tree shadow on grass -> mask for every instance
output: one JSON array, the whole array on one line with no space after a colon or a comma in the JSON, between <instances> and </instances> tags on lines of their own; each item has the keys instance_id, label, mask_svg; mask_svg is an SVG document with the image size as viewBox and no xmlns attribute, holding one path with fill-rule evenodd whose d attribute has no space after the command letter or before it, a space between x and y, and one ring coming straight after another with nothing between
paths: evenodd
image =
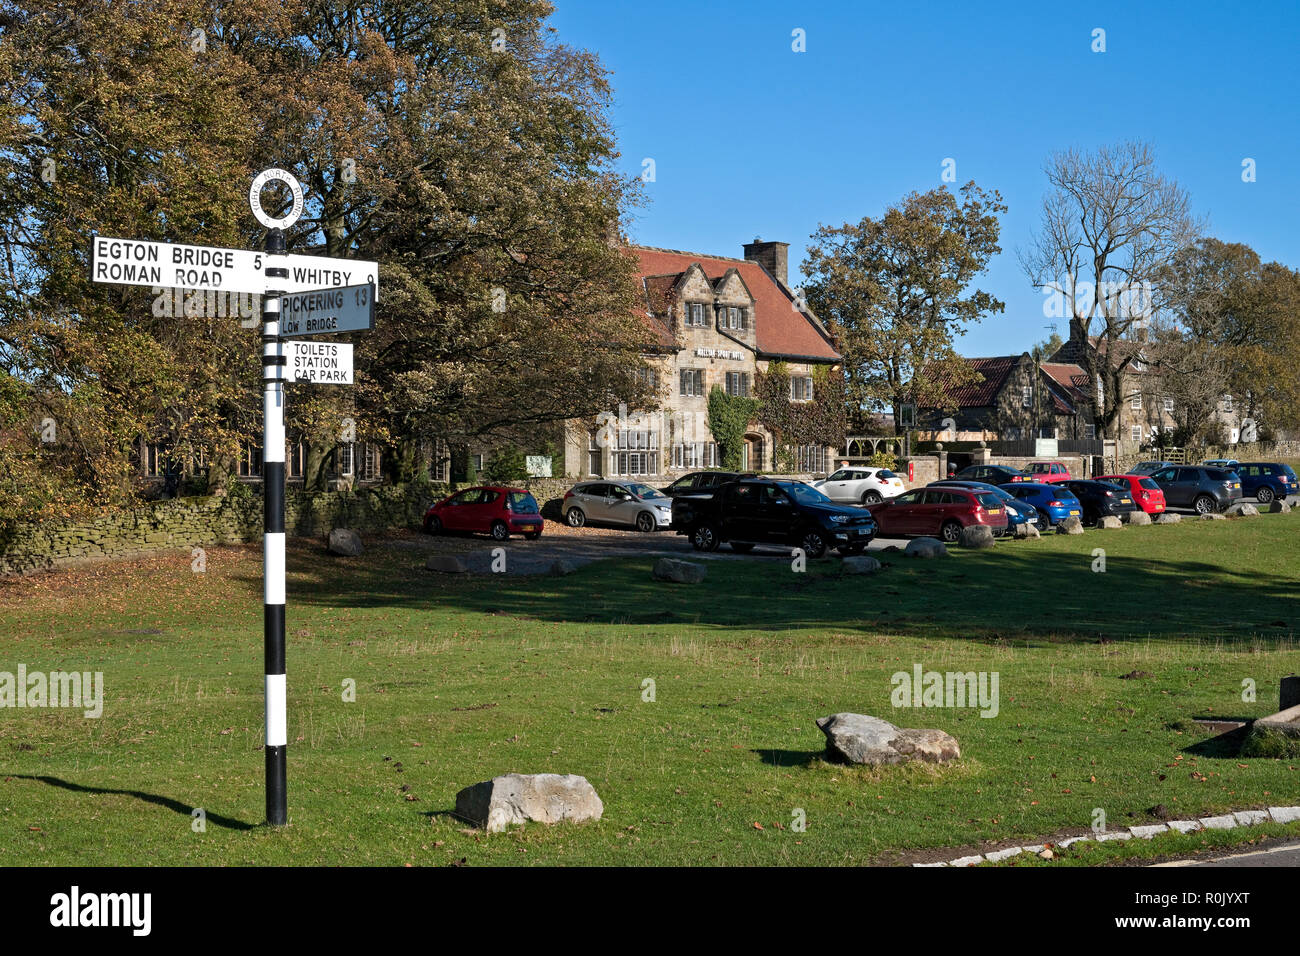
<instances>
[{"instance_id":1,"label":"tree shadow on grass","mask_svg":"<svg viewBox=\"0 0 1300 956\"><path fill-rule=\"evenodd\" d=\"M14 774L13 778L39 782L74 792L96 795L120 795L127 796L171 810L185 817L190 817L194 808L168 797L137 791L86 786L46 775L30 775ZM205 820L225 829L244 831L255 829L256 825L248 823L205 811Z\"/></svg>"},{"instance_id":2,"label":"tree shadow on grass","mask_svg":"<svg viewBox=\"0 0 1300 956\"><path fill-rule=\"evenodd\" d=\"M502 614L548 623L668 626L775 631L810 628L835 630L850 635L958 636L977 640L1066 642L1107 640L1246 642L1296 640L1300 615L1295 575L1241 562L1227 551L1221 562L1170 557L1162 548L1127 553L1122 540L1109 531L1063 550L1046 550L1029 541L927 562L888 554L879 574L852 576L842 574L838 557L808 562L805 573L794 573L781 562L740 560L710 561L704 585L669 584L651 578L652 557L617 557L587 565L567 576L441 575L414 564L380 557L344 572L306 556L292 560L291 603L328 607L385 608ZM1109 553L1105 573L1094 573L1091 546L1105 541Z\"/></svg>"}]
</instances>

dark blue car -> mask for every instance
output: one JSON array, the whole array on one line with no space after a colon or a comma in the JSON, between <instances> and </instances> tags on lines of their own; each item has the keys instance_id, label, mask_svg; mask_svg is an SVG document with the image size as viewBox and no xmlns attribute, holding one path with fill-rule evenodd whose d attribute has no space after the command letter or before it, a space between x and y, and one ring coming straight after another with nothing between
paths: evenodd
<instances>
[{"instance_id":1,"label":"dark blue car","mask_svg":"<svg viewBox=\"0 0 1300 956\"><path fill-rule=\"evenodd\" d=\"M1006 504L1008 515L1007 533L1011 533L1015 526L1027 523L1038 525L1038 514L1035 507L1019 500L1001 487L980 481L952 479L933 481L930 486L951 486L964 487L994 494Z\"/></svg>"},{"instance_id":2,"label":"dark blue car","mask_svg":"<svg viewBox=\"0 0 1300 956\"><path fill-rule=\"evenodd\" d=\"M1068 517L1079 517L1082 521L1083 511L1082 504L1072 492L1061 484L1055 484L1031 482L1019 482L1002 485L1002 490L1035 509L1038 517L1037 525L1040 531L1044 531Z\"/></svg>"},{"instance_id":3,"label":"dark blue car","mask_svg":"<svg viewBox=\"0 0 1300 956\"><path fill-rule=\"evenodd\" d=\"M1261 504L1268 504L1275 499L1285 500L1288 495L1300 494L1300 484L1297 480L1297 475L1291 466L1275 462L1242 462L1232 469L1240 477L1243 497L1255 497Z\"/></svg>"}]
</instances>

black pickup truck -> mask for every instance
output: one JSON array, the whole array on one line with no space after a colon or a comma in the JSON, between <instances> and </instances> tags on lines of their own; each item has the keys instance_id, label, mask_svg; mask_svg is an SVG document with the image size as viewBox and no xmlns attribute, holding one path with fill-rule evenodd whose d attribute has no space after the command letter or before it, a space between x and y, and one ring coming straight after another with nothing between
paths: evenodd
<instances>
[{"instance_id":1,"label":"black pickup truck","mask_svg":"<svg viewBox=\"0 0 1300 956\"><path fill-rule=\"evenodd\" d=\"M671 498L687 495L711 495L723 484L740 479L758 477L753 473L742 473L726 471L711 470L690 473L679 478L667 487L661 489L662 493Z\"/></svg>"},{"instance_id":2,"label":"black pickup truck","mask_svg":"<svg viewBox=\"0 0 1300 956\"><path fill-rule=\"evenodd\" d=\"M711 497L685 496L673 498L672 526L677 534L689 536L696 550L714 551L725 541L736 551L746 553L759 543L801 548L809 557L818 558L834 547L843 555L857 554L864 550L876 532L876 525L870 513L860 508L837 505L820 492L800 482L774 479L743 479L722 485Z\"/></svg>"}]
</instances>

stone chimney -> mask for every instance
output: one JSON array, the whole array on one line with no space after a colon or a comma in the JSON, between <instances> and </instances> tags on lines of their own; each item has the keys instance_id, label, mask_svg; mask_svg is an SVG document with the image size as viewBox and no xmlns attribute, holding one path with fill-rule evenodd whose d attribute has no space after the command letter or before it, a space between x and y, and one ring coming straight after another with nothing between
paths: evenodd
<instances>
[{"instance_id":1,"label":"stone chimney","mask_svg":"<svg viewBox=\"0 0 1300 956\"><path fill-rule=\"evenodd\" d=\"M765 242L756 236L754 242L743 245L744 259L759 263L784 286L788 287L788 242Z\"/></svg>"}]
</instances>

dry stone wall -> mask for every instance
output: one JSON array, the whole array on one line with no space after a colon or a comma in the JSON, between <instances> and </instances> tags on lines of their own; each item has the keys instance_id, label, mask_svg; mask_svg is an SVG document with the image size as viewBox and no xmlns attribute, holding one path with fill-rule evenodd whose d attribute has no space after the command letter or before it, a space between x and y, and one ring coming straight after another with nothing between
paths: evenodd
<instances>
[{"instance_id":1,"label":"dry stone wall","mask_svg":"<svg viewBox=\"0 0 1300 956\"><path fill-rule=\"evenodd\" d=\"M234 497L196 497L161 501L83 521L51 521L17 525L0 531L0 574L25 573L109 559L131 558L162 550L260 542L263 530L263 500L257 495ZM445 486L403 485L366 488L354 491L311 494L290 490L286 495L286 532L298 536L325 536L334 528L345 527L366 533L404 527L418 528L428 504L446 492Z\"/></svg>"}]
</instances>

